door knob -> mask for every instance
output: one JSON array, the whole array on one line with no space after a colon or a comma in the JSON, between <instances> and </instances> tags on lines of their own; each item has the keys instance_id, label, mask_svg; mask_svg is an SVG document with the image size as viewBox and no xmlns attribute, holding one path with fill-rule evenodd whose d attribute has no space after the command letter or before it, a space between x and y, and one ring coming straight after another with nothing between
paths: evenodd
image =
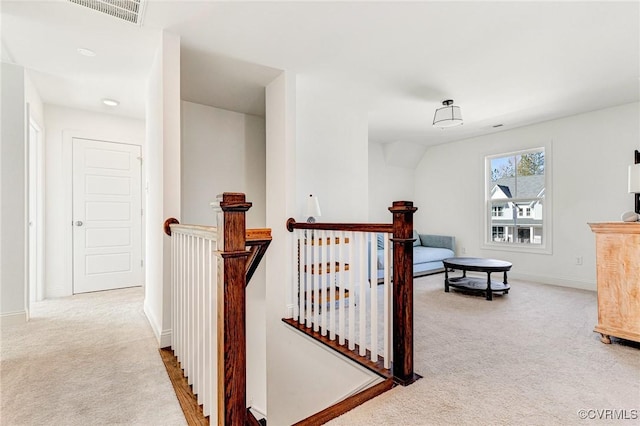
<instances>
[{"instance_id":1,"label":"door knob","mask_svg":"<svg viewBox=\"0 0 640 426\"><path fill-rule=\"evenodd\" d=\"M81 221L76 221L75 224L77 226L82 226L83 224L83 222Z\"/></svg>"}]
</instances>

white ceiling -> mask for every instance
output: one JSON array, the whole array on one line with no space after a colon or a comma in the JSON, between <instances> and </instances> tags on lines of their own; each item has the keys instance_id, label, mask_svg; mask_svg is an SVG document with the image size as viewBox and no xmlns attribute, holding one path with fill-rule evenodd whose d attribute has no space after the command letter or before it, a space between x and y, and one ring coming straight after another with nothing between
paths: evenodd
<instances>
[{"instance_id":1,"label":"white ceiling","mask_svg":"<svg viewBox=\"0 0 640 426\"><path fill-rule=\"evenodd\" d=\"M45 102L139 117L143 117L146 80L158 41L159 28L181 35L182 53L182 97L186 100L257 115L264 114L264 86L282 70L288 70L341 94L357 101L368 112L370 139L375 142L406 142L430 145L497 131L492 125L505 124L500 130L640 100L640 2L628 2L354 2L275 2L149 1L141 28L63 0L59 1L2 1L2 41L14 61L32 71L31 76ZM463 109L464 126L442 130L431 127L433 112L444 99L452 99ZM122 104L115 111L99 105L100 98L118 98ZM87 47L99 53L94 59L77 55L77 47Z\"/></svg>"}]
</instances>

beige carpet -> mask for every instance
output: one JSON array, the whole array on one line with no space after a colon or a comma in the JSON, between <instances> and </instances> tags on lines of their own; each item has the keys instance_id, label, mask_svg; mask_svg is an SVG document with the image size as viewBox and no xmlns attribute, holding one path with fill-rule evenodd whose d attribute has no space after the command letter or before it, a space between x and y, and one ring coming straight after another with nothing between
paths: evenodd
<instances>
[{"instance_id":1,"label":"beige carpet","mask_svg":"<svg viewBox=\"0 0 640 426\"><path fill-rule=\"evenodd\" d=\"M182 425L186 423L158 351L157 344L142 309L143 288L132 288L76 296L39 302L32 307L32 318L29 323L2 327L0 359L0 397L1 401L0 424L5 425Z\"/></svg>"},{"instance_id":2,"label":"beige carpet","mask_svg":"<svg viewBox=\"0 0 640 426\"><path fill-rule=\"evenodd\" d=\"M592 292L514 281L509 295L494 297L492 303L481 297L443 291L443 274L415 279L415 371L425 377L408 387L398 387L329 423L333 425L568 425L594 422L598 424L640 424L640 344L617 340L611 345L601 344L598 334L591 332L597 320L596 294ZM590 419L598 416L617 415L625 416L629 420L582 420L578 410L586 410Z\"/></svg>"},{"instance_id":3,"label":"beige carpet","mask_svg":"<svg viewBox=\"0 0 640 426\"><path fill-rule=\"evenodd\" d=\"M425 377L407 388L398 387L333 421L333 425L565 425L593 423L602 424L640 424L638 420L580 420L578 410L585 409L591 417L609 414L632 416L640 413L640 345L622 341L606 346L592 330L597 318L596 293L513 281L511 294L487 302L483 298L456 293L443 293L442 274L418 279L415 283L415 370ZM0 355L0 425L184 425L185 421L157 350L156 343L142 310L142 289L136 288L82 295L38 303L33 308L33 320L27 324L3 328Z\"/></svg>"}]
</instances>

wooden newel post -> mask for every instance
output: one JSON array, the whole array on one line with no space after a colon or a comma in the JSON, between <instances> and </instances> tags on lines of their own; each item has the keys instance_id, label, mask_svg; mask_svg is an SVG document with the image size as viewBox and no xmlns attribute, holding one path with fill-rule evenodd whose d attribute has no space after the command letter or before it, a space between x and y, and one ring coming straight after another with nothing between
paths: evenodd
<instances>
[{"instance_id":1,"label":"wooden newel post","mask_svg":"<svg viewBox=\"0 0 640 426\"><path fill-rule=\"evenodd\" d=\"M225 193L218 197L220 207L217 213L218 239L218 287L217 292L218 310L218 425L243 425L247 422L246 391L246 264L249 253L246 249L245 231L246 227L245 215L252 204L245 201L245 193Z\"/></svg>"},{"instance_id":2,"label":"wooden newel post","mask_svg":"<svg viewBox=\"0 0 640 426\"><path fill-rule=\"evenodd\" d=\"M419 376L414 375L413 366L413 247L413 215L417 209L410 201L395 201L389 209L393 215L393 268L393 375L396 382L404 386L414 382Z\"/></svg>"}]
</instances>

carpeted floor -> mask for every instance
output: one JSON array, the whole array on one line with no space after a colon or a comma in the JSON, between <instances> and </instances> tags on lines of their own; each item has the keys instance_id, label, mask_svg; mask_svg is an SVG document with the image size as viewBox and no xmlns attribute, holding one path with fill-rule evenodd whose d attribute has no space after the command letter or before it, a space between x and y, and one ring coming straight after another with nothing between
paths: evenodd
<instances>
[{"instance_id":1,"label":"carpeted floor","mask_svg":"<svg viewBox=\"0 0 640 426\"><path fill-rule=\"evenodd\" d=\"M596 293L592 292L516 281L511 281L511 294L495 297L491 303L482 297L443 291L443 274L415 279L415 371L425 377L408 387L398 387L336 419L329 424L354 426L363 425L558 425L584 424L594 420L599 424L640 424L640 344L617 340L611 345L601 344L598 334L592 332L597 320ZM611 419L621 415L626 421Z\"/></svg>"},{"instance_id":2,"label":"carpeted floor","mask_svg":"<svg viewBox=\"0 0 640 426\"><path fill-rule=\"evenodd\" d=\"M142 310L143 288L126 289L79 295L36 303L32 308L32 319L27 324L2 327L0 359L0 425L10 425L186 425L185 420L159 354L156 341Z\"/></svg>"},{"instance_id":3,"label":"carpeted floor","mask_svg":"<svg viewBox=\"0 0 640 426\"><path fill-rule=\"evenodd\" d=\"M572 425L595 421L599 424L638 424L640 413L640 344L617 340L611 345L604 345L592 330L597 318L596 293L514 281L510 295L495 297L491 303L480 297L442 291L443 274L415 280L415 371L425 377L408 387L398 387L331 422L335 425ZM1 401L0 425L185 425L184 418L160 358L155 340L142 310L143 289L135 288L45 301L34 305L30 323L2 328L0 397ZM586 410L587 420L581 420L579 410ZM610 420L621 416L629 420Z\"/></svg>"}]
</instances>

